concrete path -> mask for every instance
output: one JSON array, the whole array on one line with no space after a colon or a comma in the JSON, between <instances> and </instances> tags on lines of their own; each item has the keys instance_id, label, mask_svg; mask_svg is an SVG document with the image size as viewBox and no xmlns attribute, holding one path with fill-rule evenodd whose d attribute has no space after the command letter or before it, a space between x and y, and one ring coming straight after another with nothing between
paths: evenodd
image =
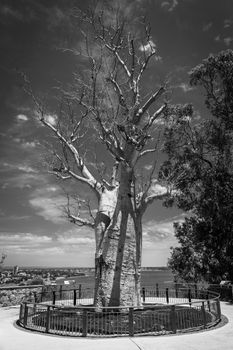
<instances>
[{"instance_id":1,"label":"concrete path","mask_svg":"<svg viewBox=\"0 0 233 350\"><path fill-rule=\"evenodd\" d=\"M18 316L18 307L0 308L0 350L88 350L148 350L233 350L233 305L225 302L221 303L222 314L228 318L229 322L225 326L203 332L188 334L165 336L151 336L127 338L109 338L105 339L73 338L49 335L41 334L35 332L27 331L16 327L14 323Z\"/></svg>"}]
</instances>

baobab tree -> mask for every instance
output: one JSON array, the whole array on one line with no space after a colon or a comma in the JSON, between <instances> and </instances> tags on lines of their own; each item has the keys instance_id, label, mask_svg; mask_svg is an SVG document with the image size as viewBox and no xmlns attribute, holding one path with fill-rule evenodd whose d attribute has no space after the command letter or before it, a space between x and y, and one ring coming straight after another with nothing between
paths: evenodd
<instances>
[{"instance_id":1,"label":"baobab tree","mask_svg":"<svg viewBox=\"0 0 233 350\"><path fill-rule=\"evenodd\" d=\"M151 91L147 84L147 70L151 64L159 59L156 46L151 38L149 26L138 22L141 27L137 31L129 25L121 10L111 11L105 7L104 11L99 9L82 16L83 39L79 49L71 50L79 59L79 68L71 85L65 88L60 88L61 96L60 111L51 118L51 111L46 110L43 103L36 99L29 85L26 84L25 89L33 98L36 105L37 115L41 123L50 130L57 140L57 149L53 151L54 159L50 172L65 182L73 180L86 186L93 192L96 199L97 207L94 214L90 211L90 218L81 215L80 205L84 202L76 198L76 209L69 196L66 212L70 221L80 225L87 226L94 230L96 243L95 262L95 288L94 303L96 307L126 305L141 305L140 294L142 244L142 218L148 206L155 200L161 199L168 195L168 188L155 179L157 155L160 145L163 124L162 119L166 119L167 105L164 98L166 89L164 84L159 85L154 82L155 90ZM91 166L87 148L106 151L107 162L105 172L96 163L96 167ZM145 158L148 171L143 176L140 170L145 162ZM87 141L93 139L94 147Z\"/></svg>"}]
</instances>

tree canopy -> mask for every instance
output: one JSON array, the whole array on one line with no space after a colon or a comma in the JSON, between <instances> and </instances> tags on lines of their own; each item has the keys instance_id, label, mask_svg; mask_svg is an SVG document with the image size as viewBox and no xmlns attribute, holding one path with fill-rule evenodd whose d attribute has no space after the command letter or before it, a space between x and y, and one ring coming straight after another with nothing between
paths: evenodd
<instances>
[{"instance_id":1,"label":"tree canopy","mask_svg":"<svg viewBox=\"0 0 233 350\"><path fill-rule=\"evenodd\" d=\"M167 130L167 139L165 149L168 155L168 161L164 164L162 173L167 173L178 189L177 204L188 213L183 223L175 225L176 236L180 245L172 250L169 266L180 276L187 281L196 281L202 279L207 279L212 282L217 282L226 276L233 281L233 218L232 214L233 206L233 95L233 51L228 50L215 55L211 55L190 72L190 82L192 86L199 86L205 90L205 103L213 118L203 119L202 123L188 118L180 123L179 117Z\"/></svg>"}]
</instances>

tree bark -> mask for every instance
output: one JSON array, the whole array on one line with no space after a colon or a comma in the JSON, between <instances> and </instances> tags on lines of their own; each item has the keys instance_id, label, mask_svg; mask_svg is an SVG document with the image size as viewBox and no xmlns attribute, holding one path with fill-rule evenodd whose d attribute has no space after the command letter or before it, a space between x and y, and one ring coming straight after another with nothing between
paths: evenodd
<instances>
[{"instance_id":1,"label":"tree bark","mask_svg":"<svg viewBox=\"0 0 233 350\"><path fill-rule=\"evenodd\" d=\"M141 269L141 236L142 232L141 217L137 214L133 208L132 197L132 171L125 166L121 171L121 176L120 187L111 191L106 189L102 193L101 197L95 225L96 229L95 281L95 290L94 303L96 307L113 306L141 306L140 293Z\"/></svg>"}]
</instances>

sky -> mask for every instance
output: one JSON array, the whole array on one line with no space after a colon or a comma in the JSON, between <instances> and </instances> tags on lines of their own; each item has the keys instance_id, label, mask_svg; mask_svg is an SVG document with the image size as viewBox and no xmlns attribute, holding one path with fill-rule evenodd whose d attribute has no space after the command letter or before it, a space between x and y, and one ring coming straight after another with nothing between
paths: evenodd
<instances>
[{"instance_id":1,"label":"sky","mask_svg":"<svg viewBox=\"0 0 233 350\"><path fill-rule=\"evenodd\" d=\"M68 223L62 210L66 202L63 188L52 175L48 174L45 164L47 135L45 129L34 119L32 101L24 94L18 71L25 71L30 78L34 90L39 94L46 94L57 82L68 83L72 77L72 72L80 67L78 59L60 48L76 47L80 39L79 28L75 28L69 19L69 12L75 6L84 10L89 1L73 0L0 0L0 74L1 78L0 91L0 225L0 251L7 254L6 265L33 266L94 266L94 253L95 245L93 232L86 228ZM192 102L195 108L195 119L200 119L208 115L203 103L204 97L200 89L189 87L188 72L211 53L216 54L220 51L233 48L233 0L118 0L127 11L135 10L144 15L150 23L152 38L158 49L161 58L154 66L150 67L149 78L151 85L155 78L162 81L169 77L171 100L176 103ZM174 236L173 221L183 221L185 214L175 207L167 209L160 202L156 202L146 212L143 222L143 256L142 261L144 266L165 266L170 253L170 247L178 245ZM79 187L79 194L85 194L85 189Z\"/></svg>"}]
</instances>

